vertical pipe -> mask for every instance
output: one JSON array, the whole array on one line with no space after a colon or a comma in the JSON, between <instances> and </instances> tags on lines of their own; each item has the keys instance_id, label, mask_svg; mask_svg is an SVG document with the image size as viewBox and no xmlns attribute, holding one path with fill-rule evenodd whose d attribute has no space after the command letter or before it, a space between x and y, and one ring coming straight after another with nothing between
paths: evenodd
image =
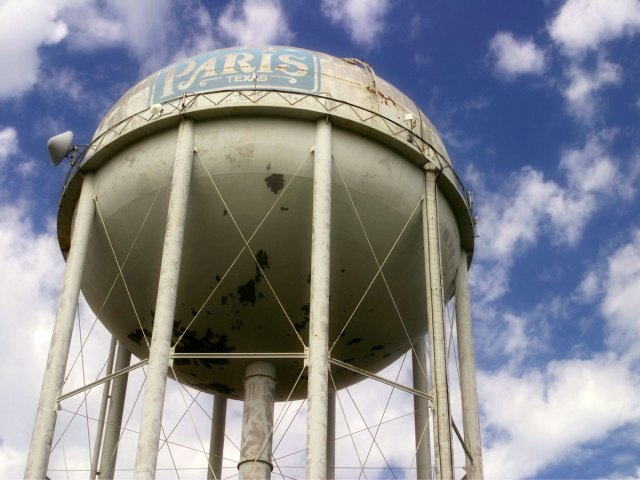
<instances>
[{"instance_id":1,"label":"vertical pipe","mask_svg":"<svg viewBox=\"0 0 640 480\"><path fill-rule=\"evenodd\" d=\"M327 435L327 474L326 478L329 480L335 480L335 431L336 409L336 398L337 392L333 391L328 394L328 412Z\"/></svg>"},{"instance_id":2,"label":"vertical pipe","mask_svg":"<svg viewBox=\"0 0 640 480\"><path fill-rule=\"evenodd\" d=\"M414 396L414 424L415 430L416 454L417 480L431 480L431 456L430 439L429 416L429 400L422 397ZM426 373L426 346L423 338L414 345L415 354L412 356L413 362L412 366L413 382L413 387L415 390L427 393L428 389Z\"/></svg>"},{"instance_id":3,"label":"vertical pipe","mask_svg":"<svg viewBox=\"0 0 640 480\"><path fill-rule=\"evenodd\" d=\"M306 479L326 479L327 461L327 420L329 360L328 347L330 278L331 173L332 161L332 135L330 119L327 117L317 120L314 156L314 171L312 225L310 305L310 324L308 362L308 400L306 440L307 447Z\"/></svg>"},{"instance_id":4,"label":"vertical pipe","mask_svg":"<svg viewBox=\"0 0 640 480\"><path fill-rule=\"evenodd\" d=\"M144 390L144 397L134 476L138 480L155 478L155 474L160 436L168 367L170 356L173 327L181 260L193 157L194 137L194 121L185 117L180 124L177 142L171 189L158 288L147 375Z\"/></svg>"},{"instance_id":5,"label":"vertical pipe","mask_svg":"<svg viewBox=\"0 0 640 480\"><path fill-rule=\"evenodd\" d=\"M90 480L95 479L98 473L98 466L100 459L100 454L103 440L103 436L107 406L109 402L109 394L111 383L110 381L106 381L103 386L103 393L96 432L93 452L91 462ZM115 337L112 336L106 368L106 376L110 375L113 371L113 367L117 341Z\"/></svg>"},{"instance_id":6,"label":"vertical pipe","mask_svg":"<svg viewBox=\"0 0 640 480\"><path fill-rule=\"evenodd\" d=\"M428 162L425 166L425 207L423 211L423 231L427 264L427 274L429 278L427 295L430 299L430 309L432 330L434 370L433 375L435 390L435 422L437 426L436 435L437 454L436 461L436 467L441 479L453 479L453 460L451 440L451 435L446 356L446 345L444 321L441 262L438 227L436 172L434 165Z\"/></svg>"},{"instance_id":7,"label":"vertical pipe","mask_svg":"<svg viewBox=\"0 0 640 480\"><path fill-rule=\"evenodd\" d=\"M99 479L114 479L115 468L121 431L121 427L128 380L128 373L124 373L112 380L111 395L107 420L107 424L103 444L100 464ZM119 372L130 365L131 354L127 348L123 345L119 343L116 358L115 367L115 371Z\"/></svg>"},{"instance_id":8,"label":"vertical pipe","mask_svg":"<svg viewBox=\"0 0 640 480\"><path fill-rule=\"evenodd\" d=\"M90 172L85 174L80 197L76 208L71 243L66 265L46 367L25 471L25 479L44 479L47 475L48 465L57 416L57 401L62 389L78 302L81 281L95 208L94 198L94 174Z\"/></svg>"},{"instance_id":9,"label":"vertical pipe","mask_svg":"<svg viewBox=\"0 0 640 480\"><path fill-rule=\"evenodd\" d=\"M211 430L209 456L209 462L207 480L220 480L222 477L222 468L224 449L227 402L227 397L220 395L214 395L213 402L212 423Z\"/></svg>"},{"instance_id":10,"label":"vertical pipe","mask_svg":"<svg viewBox=\"0 0 640 480\"><path fill-rule=\"evenodd\" d=\"M276 372L275 368L271 363L263 361L254 361L247 365L245 376L245 384L243 417L240 458L238 466L240 480L268 480L271 476L272 467L271 460Z\"/></svg>"},{"instance_id":11,"label":"vertical pipe","mask_svg":"<svg viewBox=\"0 0 640 480\"><path fill-rule=\"evenodd\" d=\"M457 333L460 370L460 382L465 443L471 452L472 460L466 458L466 479L471 480L481 480L483 476L483 469L480 426L479 422L477 392L470 303L470 296L467 271L467 252L462 249L456 279L456 291L455 298Z\"/></svg>"}]
</instances>

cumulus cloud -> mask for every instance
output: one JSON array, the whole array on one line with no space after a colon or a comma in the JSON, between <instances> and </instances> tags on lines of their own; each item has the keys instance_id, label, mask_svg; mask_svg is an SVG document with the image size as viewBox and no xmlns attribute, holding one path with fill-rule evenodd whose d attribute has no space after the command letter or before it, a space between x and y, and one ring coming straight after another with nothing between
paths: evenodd
<instances>
[{"instance_id":1,"label":"cumulus cloud","mask_svg":"<svg viewBox=\"0 0 640 480\"><path fill-rule=\"evenodd\" d=\"M582 360L572 360L552 362L545 367L516 375L503 370L492 373L479 373L480 396L483 400L483 417L485 431L485 475L489 478L523 478L532 477L542 469L558 461L588 442L602 440L613 430L627 424L640 421L640 401L635 393L640 386L640 379L635 371L613 354ZM504 396L508 392L510 402L504 402Z\"/></svg>"},{"instance_id":2,"label":"cumulus cloud","mask_svg":"<svg viewBox=\"0 0 640 480\"><path fill-rule=\"evenodd\" d=\"M613 348L622 349L633 358L640 358L640 297L638 293L640 289L640 228L633 232L631 241L614 252L608 259L606 271L600 273L604 279L603 283L606 288L601 310L609 322L609 342Z\"/></svg>"},{"instance_id":3,"label":"cumulus cloud","mask_svg":"<svg viewBox=\"0 0 640 480\"><path fill-rule=\"evenodd\" d=\"M528 39L518 40L511 32L498 32L491 40L489 46L490 55L494 60L496 72L509 78L524 74L539 74L543 72L545 68L545 52L535 44L532 40Z\"/></svg>"},{"instance_id":4,"label":"cumulus cloud","mask_svg":"<svg viewBox=\"0 0 640 480\"><path fill-rule=\"evenodd\" d=\"M33 399L37 399L43 371L59 285L62 261L55 239L53 221L44 232L38 232L29 221L29 205L23 201L9 203L2 201L0 211L0 284L3 294L0 304L0 336L11 340L5 344L5 354L17 365L24 365L30 368L6 368L1 370L0 379L4 385L11 385L11 395L3 397L3 407L0 411L0 423L3 427L2 433L3 443L0 447L0 477L5 478L15 478L22 475L28 442L36 406Z\"/></svg>"},{"instance_id":5,"label":"cumulus cloud","mask_svg":"<svg viewBox=\"0 0 640 480\"><path fill-rule=\"evenodd\" d=\"M482 304L495 301L508 291L508 275L516 256L537 243L541 236L546 234L552 243L571 246L578 243L588 222L599 209L614 198L625 200L632 198L634 194L633 184L635 176L623 174L618 166L619 160L613 157L608 150L611 137L610 132L589 135L583 145L568 148L561 153L559 164L560 180L546 178L542 172L532 167L525 167L506 178L500 191L493 191L484 184L484 178L477 172L471 171L468 176L474 189L482 201L476 204L476 211L480 219L476 261L471 275L478 302Z\"/></svg>"},{"instance_id":6,"label":"cumulus cloud","mask_svg":"<svg viewBox=\"0 0 640 480\"><path fill-rule=\"evenodd\" d=\"M603 43L627 35L631 35L640 32L640 0L567 0L558 11L556 15L548 25L548 32L552 39L569 55L579 55L589 50L596 49Z\"/></svg>"},{"instance_id":7,"label":"cumulus cloud","mask_svg":"<svg viewBox=\"0 0 640 480\"><path fill-rule=\"evenodd\" d=\"M373 45L378 37L383 31L385 26L384 17L391 6L389 0L323 0L321 5L323 14L334 24L343 26L348 32L352 39L357 43L369 46Z\"/></svg>"},{"instance_id":8,"label":"cumulus cloud","mask_svg":"<svg viewBox=\"0 0 640 480\"><path fill-rule=\"evenodd\" d=\"M590 71L576 64L571 65L566 72L569 82L567 86L563 89L562 93L566 101L570 112L579 119L584 120L589 120L594 116L597 110L597 92L605 87L620 84L622 80L622 68L618 65L601 58L600 57L594 69Z\"/></svg>"},{"instance_id":9,"label":"cumulus cloud","mask_svg":"<svg viewBox=\"0 0 640 480\"><path fill-rule=\"evenodd\" d=\"M38 50L41 46L57 44L67 36L68 30L66 23L59 18L59 9L58 2L43 2L36 0L6 0L0 4L0 61L3 65L12 67L3 69L3 73L0 79L0 98L18 97L26 92L36 84L41 60Z\"/></svg>"},{"instance_id":10,"label":"cumulus cloud","mask_svg":"<svg viewBox=\"0 0 640 480\"><path fill-rule=\"evenodd\" d=\"M289 28L285 13L279 0L243 0L242 2L234 1L225 9L219 19L218 24L222 34L233 44L247 45L252 44L256 45L275 43L286 44L294 37Z\"/></svg>"},{"instance_id":11,"label":"cumulus cloud","mask_svg":"<svg viewBox=\"0 0 640 480\"><path fill-rule=\"evenodd\" d=\"M15 128L11 127L0 128L0 167L3 167L4 165L10 157L18 153L18 137Z\"/></svg>"}]
</instances>

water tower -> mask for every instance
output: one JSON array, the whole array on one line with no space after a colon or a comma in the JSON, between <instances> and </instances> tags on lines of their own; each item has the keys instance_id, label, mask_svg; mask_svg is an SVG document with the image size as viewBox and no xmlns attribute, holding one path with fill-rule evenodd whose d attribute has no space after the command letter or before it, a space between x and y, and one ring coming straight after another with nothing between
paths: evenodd
<instances>
[{"instance_id":1,"label":"water tower","mask_svg":"<svg viewBox=\"0 0 640 480\"><path fill-rule=\"evenodd\" d=\"M214 395L217 424L211 432L210 478L217 478L227 397L245 401L239 474L241 478L268 478L271 471L271 432L274 401L308 399L306 479L332 477L332 404L334 392L379 371L412 349L414 386L396 386L414 394L418 478L432 478L428 411L432 409L436 477L452 478L452 436L443 313L445 303L455 295L467 478L481 478L482 472L467 276L474 240L470 200L456 176L440 136L417 105L358 59L341 59L313 51L286 47L240 47L204 53L163 68L128 91L105 116L61 198L58 220L59 243L67 264L25 477L45 478L62 386L79 291L119 344L113 373L88 387L107 381L120 382L134 366L148 365L135 468L135 478L154 478L167 377ZM71 147L69 134L49 144L58 161ZM125 387L102 412L117 420ZM117 448L107 431L103 449ZM96 468L102 479L114 472ZM141 361L130 367L130 352ZM429 356L421 345L428 335Z\"/></svg>"}]
</instances>

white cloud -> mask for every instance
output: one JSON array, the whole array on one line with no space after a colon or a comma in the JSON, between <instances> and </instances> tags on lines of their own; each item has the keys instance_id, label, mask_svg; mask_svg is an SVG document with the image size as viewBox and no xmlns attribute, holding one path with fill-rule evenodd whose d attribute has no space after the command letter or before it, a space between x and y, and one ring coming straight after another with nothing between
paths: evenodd
<instances>
[{"instance_id":1,"label":"white cloud","mask_svg":"<svg viewBox=\"0 0 640 480\"><path fill-rule=\"evenodd\" d=\"M596 93L603 88L607 86L619 84L622 80L622 70L620 66L606 60L599 58L594 70L588 71L576 64L571 65L566 72L569 82L567 86L562 90L562 94L567 102L570 112L579 119L584 120L589 120L595 115L597 104Z\"/></svg>"},{"instance_id":2,"label":"white cloud","mask_svg":"<svg viewBox=\"0 0 640 480\"><path fill-rule=\"evenodd\" d=\"M28 442L35 413L36 401L44 367L59 285L61 269L63 262L56 243L53 221L43 233L36 232L29 220L29 204L14 200L12 205L0 202L0 288L3 293L0 305L0 337L11 340L4 345L5 353L14 365L22 365L29 368L4 368L0 374L2 385L11 385L11 395L3 395L3 407L0 411L3 444L0 448L0 478L16 478L22 475Z\"/></svg>"},{"instance_id":3,"label":"white cloud","mask_svg":"<svg viewBox=\"0 0 640 480\"><path fill-rule=\"evenodd\" d=\"M103 48L121 46L125 48L141 63L143 72L148 72L160 67L168 61L170 46L167 41L172 31L172 4L167 0L141 0L134 2L126 0L108 0L104 2L97 2L93 0L81 0L81 3L73 5L64 10L65 18L74 26L69 35L69 43L72 48L88 51ZM178 46L183 40L183 36L175 36Z\"/></svg>"},{"instance_id":4,"label":"white cloud","mask_svg":"<svg viewBox=\"0 0 640 480\"><path fill-rule=\"evenodd\" d=\"M491 40L489 46L490 53L495 61L495 69L497 73L504 75L510 78L524 74L538 74L542 73L545 67L545 52L540 48L531 40L520 40L515 38L511 32L498 32Z\"/></svg>"},{"instance_id":5,"label":"white cloud","mask_svg":"<svg viewBox=\"0 0 640 480\"><path fill-rule=\"evenodd\" d=\"M0 77L0 98L18 97L33 87L37 82L40 63L39 47L58 43L68 35L68 29L66 23L59 18L59 2L54 1L46 2L35 0L6 0L0 4L0 63L5 66L3 73Z\"/></svg>"},{"instance_id":6,"label":"white cloud","mask_svg":"<svg viewBox=\"0 0 640 480\"><path fill-rule=\"evenodd\" d=\"M19 152L18 145L18 138L16 130L12 127L5 127L0 129L0 167L3 167L9 158Z\"/></svg>"},{"instance_id":7,"label":"white cloud","mask_svg":"<svg viewBox=\"0 0 640 480\"><path fill-rule=\"evenodd\" d=\"M591 49L597 49L603 43L627 35L637 34L640 30L640 1L636 0L566 0L554 18L548 25L548 30L552 39L563 48L568 55L577 55Z\"/></svg>"},{"instance_id":8,"label":"white cloud","mask_svg":"<svg viewBox=\"0 0 640 480\"><path fill-rule=\"evenodd\" d=\"M286 15L279 0L244 0L240 2L236 0L231 3L223 12L218 21L218 26L224 36L234 44L247 45L258 45L275 43L286 44L292 39L293 35L289 28Z\"/></svg>"},{"instance_id":9,"label":"white cloud","mask_svg":"<svg viewBox=\"0 0 640 480\"><path fill-rule=\"evenodd\" d=\"M344 26L354 42L364 45L373 45L385 28L384 17L391 6L389 0L322 0L322 12L334 24Z\"/></svg>"},{"instance_id":10,"label":"white cloud","mask_svg":"<svg viewBox=\"0 0 640 480\"><path fill-rule=\"evenodd\" d=\"M613 136L610 132L589 135L583 145L567 149L562 153L559 165L561 181L546 178L542 172L531 167L525 167L503 180L500 191L492 190L485 185L483 176L474 170L467 175L477 195L476 212L479 217L479 236L476 247L476 260L471 274L477 301L481 304L495 301L508 291L508 275L516 257L523 254L524 250L536 244L542 235L547 234L552 243L572 246L579 242L586 226L594 214L607 202L615 198L627 200L634 196L633 182L636 175L622 173L616 164L620 162L608 153L608 143Z\"/></svg>"},{"instance_id":11,"label":"white cloud","mask_svg":"<svg viewBox=\"0 0 640 480\"><path fill-rule=\"evenodd\" d=\"M608 321L609 329L608 328L609 340L612 347L624 349L626 353L635 358L640 358L640 296L637 292L640 292L640 228L633 232L631 241L614 252L608 259L606 271L600 273L603 277L606 290L602 305L602 311Z\"/></svg>"},{"instance_id":12,"label":"white cloud","mask_svg":"<svg viewBox=\"0 0 640 480\"><path fill-rule=\"evenodd\" d=\"M485 433L485 474L487 478L520 478L531 477L541 470L564 458L585 443L605 439L608 433L622 426L640 421L640 401L636 393L640 385L640 379L633 369L614 355L610 354L585 360L572 360L552 362L542 369L531 370L520 375L513 375L503 370L493 373L479 373L479 394L481 399ZM504 401L506 394L510 401Z\"/></svg>"}]
</instances>

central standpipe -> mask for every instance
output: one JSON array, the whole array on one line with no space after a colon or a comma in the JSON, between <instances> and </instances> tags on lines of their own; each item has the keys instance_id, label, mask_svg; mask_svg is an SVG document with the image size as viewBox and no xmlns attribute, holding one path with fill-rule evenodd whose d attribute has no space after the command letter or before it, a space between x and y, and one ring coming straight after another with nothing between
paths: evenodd
<instances>
[{"instance_id":1,"label":"central standpipe","mask_svg":"<svg viewBox=\"0 0 640 480\"><path fill-rule=\"evenodd\" d=\"M328 345L329 323L330 265L332 139L331 121L327 117L317 120L314 154L313 204L312 219L311 268L310 291L310 321L308 361L308 376L307 449L306 479L327 479L327 437L329 362Z\"/></svg>"},{"instance_id":2,"label":"central standpipe","mask_svg":"<svg viewBox=\"0 0 640 480\"><path fill-rule=\"evenodd\" d=\"M271 462L272 448L272 438L276 374L275 368L271 363L263 361L255 361L246 366L244 392L244 403L240 459L238 466L240 480L266 480L270 479L273 467Z\"/></svg>"},{"instance_id":3,"label":"central standpipe","mask_svg":"<svg viewBox=\"0 0 640 480\"><path fill-rule=\"evenodd\" d=\"M428 163L424 166L425 174L425 198L423 204L423 226L425 249L425 266L428 279L426 283L428 287L427 295L430 301L426 303L430 306L428 314L430 318L429 325L433 328L430 332L431 348L433 355L433 378L435 389L435 416L436 472L440 479L453 479L453 460L451 440L451 427L450 408L449 404L444 322L441 262L439 245L437 199L436 170L432 163Z\"/></svg>"},{"instance_id":4,"label":"central standpipe","mask_svg":"<svg viewBox=\"0 0 640 480\"><path fill-rule=\"evenodd\" d=\"M176 151L161 265L148 367L144 393L144 397L134 476L138 480L146 479L151 480L155 478L166 386L168 368L171 351L172 336L182 252L193 157L194 139L194 120L184 118L181 122L179 130Z\"/></svg>"}]
</instances>

